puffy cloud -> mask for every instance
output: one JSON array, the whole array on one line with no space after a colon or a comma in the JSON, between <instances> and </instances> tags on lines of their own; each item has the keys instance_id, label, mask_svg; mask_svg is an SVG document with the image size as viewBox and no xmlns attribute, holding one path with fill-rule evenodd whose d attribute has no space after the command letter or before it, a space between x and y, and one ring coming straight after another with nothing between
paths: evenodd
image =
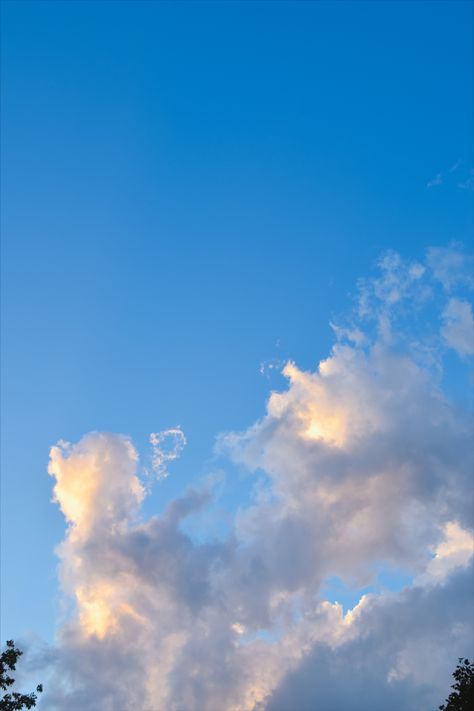
<instances>
[{"instance_id":1,"label":"puffy cloud","mask_svg":"<svg viewBox=\"0 0 474 711\"><path fill-rule=\"evenodd\" d=\"M70 527L70 539L74 540L92 536L104 529L114 531L117 526L122 527L138 510L144 496L144 489L135 472L138 456L130 440L122 436L112 437L104 433L90 433L73 447L68 443L62 441L52 448L50 454L49 472L56 480L53 492L54 499L59 505Z\"/></svg>"},{"instance_id":2,"label":"puffy cloud","mask_svg":"<svg viewBox=\"0 0 474 711\"><path fill-rule=\"evenodd\" d=\"M445 525L444 538L437 547L433 558L428 565L426 571L419 581L426 581L431 580L435 582L444 582L451 572L459 568L467 567L470 563L474 552L474 547L473 538L470 532L460 527L458 523L454 522L449 522Z\"/></svg>"},{"instance_id":3,"label":"puffy cloud","mask_svg":"<svg viewBox=\"0 0 474 711\"><path fill-rule=\"evenodd\" d=\"M264 416L244 432L221 435L218 450L256 474L253 503L237 513L230 535L220 540L195 541L183 525L187 517L204 510L214 495L209 485L191 489L168 505L163 514L143 521L139 510L146 491L138 475L138 455L127 437L92 432L75 445L61 443L51 450L50 474L55 478L54 497L69 522L65 539L59 547L61 586L74 605L59 629L56 648L51 652L53 675L43 701L48 709L171 711L208 711L306 708L334 709L379 709L381 694L387 709L431 708L442 700L456 656L469 653L470 622L468 566L472 550L472 416L449 403L435 374L419 356L420 343L398 331L399 313L424 308L441 273L447 278L437 255L424 263L406 263L393 252L379 261L379 275L361 283L357 313L348 327L335 326L337 341L328 357L309 372L290 362L283 369L289 386L270 395ZM381 565L414 577L414 584L401 592L364 596L350 612L322 597L321 588L333 575L357 589L370 585L377 589ZM186 443L182 430L178 428L151 435L153 466L160 477ZM441 359L443 350L436 317L427 341ZM450 301L441 308L446 315L457 280L449 277Z\"/></svg>"},{"instance_id":4,"label":"puffy cloud","mask_svg":"<svg viewBox=\"0 0 474 711\"><path fill-rule=\"evenodd\" d=\"M287 711L292 708L301 711L385 711L410 711L436 708L447 696L451 681L450 676L458 656L471 656L473 616L472 599L472 569L454 575L445 586L410 588L396 595L390 594L366 599L352 626L351 635L344 638L335 646L324 641L316 642L297 668L289 672L266 703L267 711Z\"/></svg>"},{"instance_id":5,"label":"puffy cloud","mask_svg":"<svg viewBox=\"0 0 474 711\"><path fill-rule=\"evenodd\" d=\"M290 380L288 390L270 395L266 417L242 435L230 435L224 441L235 458L253 469L262 469L270 476L273 494L279 499L265 508L260 504L241 515L240 526L259 535L263 520L267 542L272 532L275 538L269 544L270 551L290 549L287 571L300 569L300 583L308 583L311 576L336 575L348 579L355 577L363 584L374 560L382 560L417 571L427 563L429 546L441 533L441 527L454 516L468 526L472 513L463 493L469 491L472 468L470 423L464 420L450 407L426 372L405 355L391 353L377 345L367 353L348 346L336 345L330 358L320 363L317 372L303 372L290 363L284 372Z\"/></svg>"}]
</instances>

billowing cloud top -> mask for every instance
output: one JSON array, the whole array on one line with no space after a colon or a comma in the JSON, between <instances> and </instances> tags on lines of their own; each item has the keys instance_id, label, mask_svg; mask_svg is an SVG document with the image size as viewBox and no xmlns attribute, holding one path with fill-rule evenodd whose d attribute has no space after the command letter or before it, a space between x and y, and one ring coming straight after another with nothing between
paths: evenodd
<instances>
[{"instance_id":1,"label":"billowing cloud top","mask_svg":"<svg viewBox=\"0 0 474 711\"><path fill-rule=\"evenodd\" d=\"M472 318L467 260L458 248L430 250L425 263L406 263L394 252L381 259L377 278L361 281L355 314L347 324L334 326L336 342L329 357L308 373L289 361L284 368L288 388L270 395L264 417L244 432L222 434L217 450L255 473L257 484L252 504L237 514L231 534L223 540L198 543L183 531L182 520L207 506L213 494L205 487L189 490L168 506L164 514L144 521L138 515L146 491L138 473L138 456L129 438L93 432L74 445L60 443L51 449L50 473L55 479L54 495L68 523L66 537L58 549L62 590L74 603L73 612L59 628L51 681L43 702L48 709L171 711L271 710L379 711L381 695L387 710L431 709L443 700L457 656L472 654L472 413L450 402L442 390L443 354L450 348L463 362L472 352ZM160 478L186 442L180 427L151 435L153 467ZM325 584L335 576L352 589L373 586L350 611L324 598ZM403 590L381 593L379 574L385 568L413 580ZM426 313L435 325L428 329Z\"/></svg>"}]
</instances>

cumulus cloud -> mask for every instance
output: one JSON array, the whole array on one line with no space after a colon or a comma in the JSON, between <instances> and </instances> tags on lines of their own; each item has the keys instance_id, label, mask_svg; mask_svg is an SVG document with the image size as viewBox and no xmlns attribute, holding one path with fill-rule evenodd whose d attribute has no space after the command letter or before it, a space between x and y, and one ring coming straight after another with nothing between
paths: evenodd
<instances>
[{"instance_id":1,"label":"cumulus cloud","mask_svg":"<svg viewBox=\"0 0 474 711\"><path fill-rule=\"evenodd\" d=\"M454 570L461 568L466 568L470 564L474 551L473 539L469 531L462 529L457 522L448 522L445 526L444 535L444 539L440 542L435 551L433 559L429 563L424 574L420 579L420 582L434 581L435 582L444 582Z\"/></svg>"},{"instance_id":2,"label":"cumulus cloud","mask_svg":"<svg viewBox=\"0 0 474 711\"><path fill-rule=\"evenodd\" d=\"M472 587L472 569L454 574L446 585L428 588L414 587L400 593L365 599L352 624L351 634L344 636L336 646L323 641L315 643L299 665L288 673L266 704L267 711L287 711L292 708L301 711L377 711L410 711L436 708L444 699L450 686L450 676L454 660L459 656L472 654L473 609L471 601Z\"/></svg>"},{"instance_id":3,"label":"cumulus cloud","mask_svg":"<svg viewBox=\"0 0 474 711\"><path fill-rule=\"evenodd\" d=\"M135 472L138 456L132 444L126 437L120 436L111 437L104 433L90 433L73 447L68 443L61 441L50 450L49 472L56 480L53 492L53 498L59 505L69 526L69 538L73 541L91 537L105 528L114 532L117 527L122 528L137 511L144 496L143 487ZM113 479L113 487L109 486L111 475Z\"/></svg>"},{"instance_id":4,"label":"cumulus cloud","mask_svg":"<svg viewBox=\"0 0 474 711\"><path fill-rule=\"evenodd\" d=\"M144 520L139 510L147 491L140 480L138 455L128 437L94 432L73 445L62 442L51 449L50 474L55 478L54 497L67 521L66 537L58 549L61 585L73 608L59 627L57 643L50 655L52 678L42 702L47 710L242 711L304 709L377 711L383 694L385 709L430 709L443 699L457 656L470 653L472 528L472 415L451 404L436 374L419 355L422 337L441 361L445 342L463 343L451 330L456 327L455 258L450 247L445 265L438 252L430 252L424 262L406 262L393 251L381 258L376 276L360 282L356 309L348 324L333 325L337 340L329 355L310 371L288 361L283 370L288 387L269 396L264 416L243 432L221 434L217 445L219 453L255 474L255 489L252 504L238 511L230 534L218 540L193 539L184 526L187 517L206 510L214 495L209 483L188 490L160 515ZM413 578L413 583L401 592L364 595L351 611L321 595L325 581L336 575L350 588L379 587L379 574L384 565ZM186 442L180 427L151 435L152 461L161 478ZM428 335L407 333L406 315L425 314L428 303L433 326Z\"/></svg>"}]
</instances>

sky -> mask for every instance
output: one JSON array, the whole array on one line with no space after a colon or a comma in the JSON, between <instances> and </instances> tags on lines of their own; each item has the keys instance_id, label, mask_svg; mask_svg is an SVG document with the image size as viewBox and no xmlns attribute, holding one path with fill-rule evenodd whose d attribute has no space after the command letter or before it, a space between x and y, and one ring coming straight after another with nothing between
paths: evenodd
<instances>
[{"instance_id":1,"label":"sky","mask_svg":"<svg viewBox=\"0 0 474 711\"><path fill-rule=\"evenodd\" d=\"M444 700L458 655L472 656L472 463L473 5L469 2L51 2L3 1L2 13L1 220L2 315L1 638L22 642L28 674L46 684L41 708L110 711L181 709L280 711L330 711L377 711L381 693L393 711L425 711ZM355 670L340 684L341 669Z\"/></svg>"}]
</instances>

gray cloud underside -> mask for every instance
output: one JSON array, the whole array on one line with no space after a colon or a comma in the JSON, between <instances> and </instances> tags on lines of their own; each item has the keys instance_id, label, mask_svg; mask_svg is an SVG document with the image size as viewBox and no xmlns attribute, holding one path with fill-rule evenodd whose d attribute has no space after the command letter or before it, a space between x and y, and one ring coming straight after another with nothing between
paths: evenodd
<instances>
[{"instance_id":1,"label":"gray cloud underside","mask_svg":"<svg viewBox=\"0 0 474 711\"><path fill-rule=\"evenodd\" d=\"M289 387L270 396L264 417L244 432L221 435L217 449L239 465L257 473L253 504L238 512L229 537L200 544L184 531L183 522L195 512L204 511L214 495L210 487L190 489L160 516L143 522L139 510L146 492L138 474L138 456L127 437L92 432L74 446L61 443L51 451L50 472L56 480L55 497L69 525L59 549L61 586L74 611L59 626L57 643L44 660L52 673L42 703L47 711L257 711L266 708L270 711L427 711L442 702L449 689L449 677L458 656L472 653L472 574L468 567L472 552L472 414L447 400L441 389L442 357L451 337L446 333L448 303L466 303L467 280L464 255L452 248L431 250L425 263L406 263L394 252L381 259L379 276L361 283L356 313L350 324L334 328L338 339L329 357L313 371L303 371L290 362L284 369ZM380 565L414 577L414 584L401 592L365 597L348 613L321 598L321 586L334 575L355 588L375 583ZM403 317L426 306L437 287L440 291L438 312L428 337L399 328ZM185 437L176 427L171 431L180 447ZM163 442L161 433L153 434L155 444ZM461 313L456 305L450 324Z\"/></svg>"}]
</instances>

